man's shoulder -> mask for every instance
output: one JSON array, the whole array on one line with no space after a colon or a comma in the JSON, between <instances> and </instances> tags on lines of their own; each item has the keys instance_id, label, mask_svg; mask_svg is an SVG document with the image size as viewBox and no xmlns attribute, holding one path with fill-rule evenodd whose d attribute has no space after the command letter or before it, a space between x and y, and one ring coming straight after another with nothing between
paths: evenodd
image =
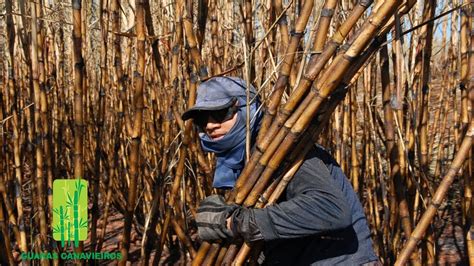
<instances>
[{"instance_id":1,"label":"man's shoulder","mask_svg":"<svg viewBox=\"0 0 474 266\"><path fill-rule=\"evenodd\" d=\"M303 163L300 167L296 174L298 176L319 176L323 177L330 176L332 166L330 165L336 163L327 150L323 147L317 144L313 144L311 149L306 155Z\"/></svg>"},{"instance_id":2,"label":"man's shoulder","mask_svg":"<svg viewBox=\"0 0 474 266\"><path fill-rule=\"evenodd\" d=\"M326 149L322 146L318 144L314 144L312 148L305 158L305 162L307 162L310 164L315 161L320 161L324 164L329 168L333 166L338 165L334 158L331 155L327 149Z\"/></svg>"},{"instance_id":3,"label":"man's shoulder","mask_svg":"<svg viewBox=\"0 0 474 266\"><path fill-rule=\"evenodd\" d=\"M345 177L340 166L332 156L327 149L322 146L318 144L314 144L310 152L306 155L305 160L299 170L300 174L308 174L313 175L317 173L324 176L332 176L337 179Z\"/></svg>"}]
</instances>

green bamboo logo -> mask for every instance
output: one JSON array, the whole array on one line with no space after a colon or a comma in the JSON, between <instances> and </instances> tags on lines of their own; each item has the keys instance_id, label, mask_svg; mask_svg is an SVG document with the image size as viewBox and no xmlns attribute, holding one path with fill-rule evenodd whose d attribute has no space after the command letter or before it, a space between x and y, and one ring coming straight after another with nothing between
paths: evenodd
<instances>
[{"instance_id":1,"label":"green bamboo logo","mask_svg":"<svg viewBox=\"0 0 474 266\"><path fill-rule=\"evenodd\" d=\"M88 197L87 192L88 184L86 180L80 179L56 179L53 184L53 239L57 241L61 241L61 246L65 248L65 244L71 244L73 241L75 247L79 247L79 241L82 241L86 240L88 234L87 230L88 226L87 217L88 219L87 209L88 203L87 201Z\"/></svg>"}]
</instances>

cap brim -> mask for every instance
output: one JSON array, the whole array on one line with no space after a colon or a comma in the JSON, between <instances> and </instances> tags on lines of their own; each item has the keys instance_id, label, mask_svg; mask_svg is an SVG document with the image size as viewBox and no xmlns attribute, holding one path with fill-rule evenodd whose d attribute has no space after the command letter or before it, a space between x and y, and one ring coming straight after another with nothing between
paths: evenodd
<instances>
[{"instance_id":1,"label":"cap brim","mask_svg":"<svg viewBox=\"0 0 474 266\"><path fill-rule=\"evenodd\" d=\"M202 103L197 104L191 108L185 111L182 115L182 119L185 120L196 117L202 111L212 111L221 110L229 107L233 105L234 104L236 99L235 98L230 100L227 103L219 105L215 105L213 106L208 104Z\"/></svg>"}]
</instances>

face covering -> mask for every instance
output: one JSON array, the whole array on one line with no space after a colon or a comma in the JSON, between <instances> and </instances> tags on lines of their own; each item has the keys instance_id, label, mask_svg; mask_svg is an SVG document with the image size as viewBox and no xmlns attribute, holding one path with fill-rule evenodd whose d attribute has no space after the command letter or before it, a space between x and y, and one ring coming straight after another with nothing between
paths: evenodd
<instances>
[{"instance_id":1,"label":"face covering","mask_svg":"<svg viewBox=\"0 0 474 266\"><path fill-rule=\"evenodd\" d=\"M199 134L202 146L204 151L215 153L217 158L215 173L214 174L213 187L226 189L233 188L244 166L245 161L246 131L246 120L247 114L246 101L246 97L238 97L238 104L240 107L237 112L237 116L236 123L224 137L216 141L214 141L204 133ZM256 139L261 120L263 116L263 112L259 111L257 112L260 102L256 101L250 105L250 124L251 146Z\"/></svg>"}]
</instances>

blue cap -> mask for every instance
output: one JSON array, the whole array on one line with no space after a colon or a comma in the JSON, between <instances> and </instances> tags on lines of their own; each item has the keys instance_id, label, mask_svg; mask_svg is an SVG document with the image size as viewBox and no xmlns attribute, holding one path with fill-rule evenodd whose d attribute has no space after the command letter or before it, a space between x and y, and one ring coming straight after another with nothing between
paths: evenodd
<instances>
[{"instance_id":1,"label":"blue cap","mask_svg":"<svg viewBox=\"0 0 474 266\"><path fill-rule=\"evenodd\" d=\"M182 115L182 119L185 120L192 118L199 114L200 111L209 111L220 110L231 106L236 98L246 98L246 82L240 78L234 77L214 77L200 84L197 90L196 104L187 110ZM250 96L251 98L255 97L256 92L252 85L250 87Z\"/></svg>"}]
</instances>

